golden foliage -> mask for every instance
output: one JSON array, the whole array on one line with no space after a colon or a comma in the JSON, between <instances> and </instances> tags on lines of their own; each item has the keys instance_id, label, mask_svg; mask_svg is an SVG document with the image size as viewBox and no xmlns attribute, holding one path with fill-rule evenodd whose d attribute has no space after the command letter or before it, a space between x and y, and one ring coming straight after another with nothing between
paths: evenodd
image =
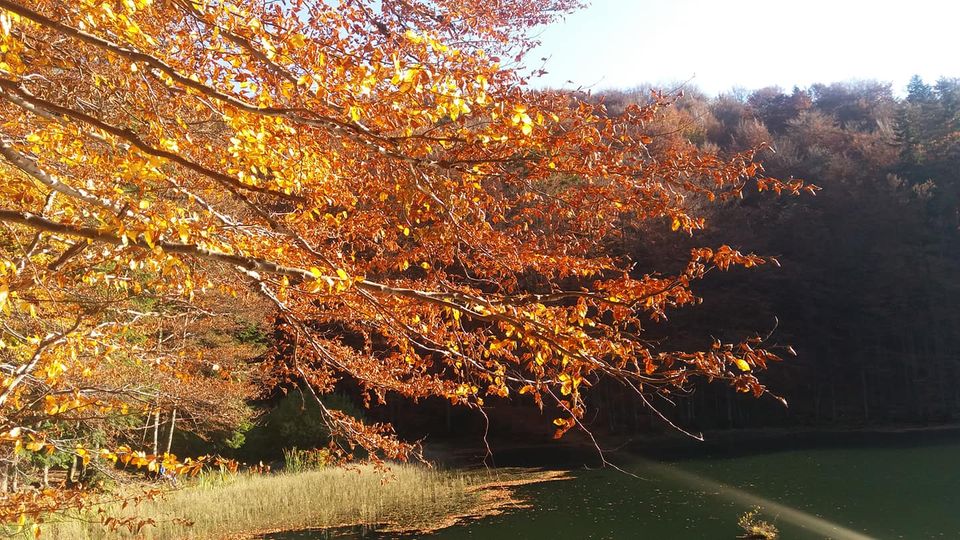
<instances>
[{"instance_id":1,"label":"golden foliage","mask_svg":"<svg viewBox=\"0 0 960 540\"><path fill-rule=\"evenodd\" d=\"M558 436L578 424L586 409L581 394L600 376L615 377L642 394L685 386L695 375L730 381L738 390L763 393L752 371L776 357L753 341L696 352L660 351L642 337L645 320L665 318L667 310L697 303L689 285L711 269L766 262L727 247L694 250L687 268L675 276L639 270L609 243L625 220L659 222L690 235L705 224L688 202L737 196L753 179L762 190L799 192L805 185L764 178L751 153L724 158L666 139L661 144L646 127L670 101L660 94L615 116L571 93L532 91L510 61L531 47L528 30L577 5L571 0L381 0L318 1L124 0L61 2L0 0L0 150L4 180L0 186L0 301L5 377L0 388L4 440L41 451L46 436L25 417L63 415L74 409L129 407L133 393L84 391L87 381L116 384L128 363L153 360L189 394L236 395L229 376L211 376L195 347L179 347L170 359L132 345L129 330L174 315L196 321L213 318L221 299L253 291L275 311L285 336L272 368L324 392L345 376L357 380L369 398L441 396L469 407L518 393L559 409ZM408 451L385 426L369 426L324 408L325 418L356 443L399 459ZM104 449L105 458L151 463L145 455ZM163 304L163 311L130 308L142 297ZM316 330L334 325L341 334Z\"/></svg>"}]
</instances>

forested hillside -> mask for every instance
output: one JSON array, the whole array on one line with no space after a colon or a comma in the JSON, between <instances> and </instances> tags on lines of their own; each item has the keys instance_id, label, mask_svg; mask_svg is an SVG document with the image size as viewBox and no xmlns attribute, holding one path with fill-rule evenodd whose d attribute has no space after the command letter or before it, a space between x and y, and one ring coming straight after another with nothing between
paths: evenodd
<instances>
[{"instance_id":1,"label":"forested hillside","mask_svg":"<svg viewBox=\"0 0 960 540\"><path fill-rule=\"evenodd\" d=\"M647 128L661 145L681 145L726 155L761 146L769 147L758 155L768 175L780 178L801 178L820 187L815 197L770 197L763 193L743 191L742 197L718 205L697 203L707 216L707 228L693 237L647 223L622 220L609 243L634 260L639 274L655 268L680 269L690 248L727 241L742 251L774 256L780 265L711 274L693 290L704 302L695 310L667 312L670 324L654 324L650 329L662 347L705 347L703 328L720 329L715 337L724 341L746 337L759 328L771 331L770 340L797 352L765 373L771 391L787 400L787 408L775 399L756 400L718 385L672 394L674 404L654 399L654 404L679 425L693 430L782 426L842 427L945 424L953 422L960 413L960 261L960 80L943 78L930 85L915 76L903 97L890 84L870 81L838 83L788 91L773 87L710 98L689 88ZM592 426L611 435L642 433L669 428L618 384L602 384L591 396L597 409ZM414 432L459 433L471 415L440 413L441 407L431 415L394 408L387 417L417 426ZM606 92L591 96L616 117L630 104L650 102L650 89ZM491 429L507 438L519 437L533 419L519 420L515 408L506 408L497 416L495 406ZM472 416L472 434L484 430L482 419Z\"/></svg>"},{"instance_id":2,"label":"forested hillside","mask_svg":"<svg viewBox=\"0 0 960 540\"><path fill-rule=\"evenodd\" d=\"M740 249L776 256L782 268L761 268L746 282L719 273L698 287L704 309L677 314L664 337L682 342L698 327L725 328L724 340L766 324L776 341L791 344L798 354L769 371L771 389L788 399L789 410L770 400L764 404L734 398L726 391L699 391L681 403L677 416L702 427L750 427L766 425L827 424L941 423L953 421L960 410L960 311L960 204L960 80L943 78L931 86L914 77L902 99L889 84L870 82L838 83L788 91L772 88L711 99L689 91L663 123L663 129L700 147L730 153L767 142L771 148L760 158L769 174L782 178L800 177L822 187L816 197L770 199L754 192L710 210L706 235L689 241L640 230L628 235L629 250L642 264L683 253L687 246L725 237ZM602 97L612 113L646 93L609 93Z\"/></svg>"}]
</instances>

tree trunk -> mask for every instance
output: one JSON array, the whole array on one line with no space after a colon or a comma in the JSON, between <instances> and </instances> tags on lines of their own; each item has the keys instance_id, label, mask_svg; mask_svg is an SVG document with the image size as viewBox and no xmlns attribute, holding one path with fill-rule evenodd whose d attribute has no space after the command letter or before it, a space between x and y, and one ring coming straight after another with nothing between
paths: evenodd
<instances>
[{"instance_id":1,"label":"tree trunk","mask_svg":"<svg viewBox=\"0 0 960 540\"><path fill-rule=\"evenodd\" d=\"M17 492L19 488L18 468L20 457L21 456L17 453L15 451L12 457L11 468L11 492Z\"/></svg>"},{"instance_id":2,"label":"tree trunk","mask_svg":"<svg viewBox=\"0 0 960 540\"><path fill-rule=\"evenodd\" d=\"M159 434L160 416L160 412L161 411L157 410L154 416L153 435L153 455L156 456L158 455L159 445Z\"/></svg>"},{"instance_id":3,"label":"tree trunk","mask_svg":"<svg viewBox=\"0 0 960 540\"><path fill-rule=\"evenodd\" d=\"M731 430L734 426L734 411L733 398L731 395L731 391L728 389L724 392L726 409L726 427Z\"/></svg>"},{"instance_id":4,"label":"tree trunk","mask_svg":"<svg viewBox=\"0 0 960 540\"><path fill-rule=\"evenodd\" d=\"M146 445L150 424L151 418L152 416L149 412L146 416L145 421L143 428L141 442L141 446L140 444L141 449Z\"/></svg>"},{"instance_id":5,"label":"tree trunk","mask_svg":"<svg viewBox=\"0 0 960 540\"><path fill-rule=\"evenodd\" d=\"M830 371L829 388L830 392L831 412L831 423L836 424L838 417L838 410L835 379L834 376L833 371Z\"/></svg>"},{"instance_id":6,"label":"tree trunk","mask_svg":"<svg viewBox=\"0 0 960 540\"><path fill-rule=\"evenodd\" d=\"M171 413L170 424L167 443L166 448L166 454L170 454L175 429L175 425L177 416L177 410L175 406Z\"/></svg>"},{"instance_id":7,"label":"tree trunk","mask_svg":"<svg viewBox=\"0 0 960 540\"><path fill-rule=\"evenodd\" d=\"M869 391L866 366L861 366L861 374L862 396L863 407L864 423L870 423Z\"/></svg>"},{"instance_id":8,"label":"tree trunk","mask_svg":"<svg viewBox=\"0 0 960 540\"><path fill-rule=\"evenodd\" d=\"M83 462L81 456L74 456L67 472L67 482L68 488L79 484L83 477Z\"/></svg>"},{"instance_id":9,"label":"tree trunk","mask_svg":"<svg viewBox=\"0 0 960 540\"><path fill-rule=\"evenodd\" d=\"M813 381L814 386L813 395L813 411L814 425L820 426L821 419L822 386L819 374L816 374Z\"/></svg>"}]
</instances>

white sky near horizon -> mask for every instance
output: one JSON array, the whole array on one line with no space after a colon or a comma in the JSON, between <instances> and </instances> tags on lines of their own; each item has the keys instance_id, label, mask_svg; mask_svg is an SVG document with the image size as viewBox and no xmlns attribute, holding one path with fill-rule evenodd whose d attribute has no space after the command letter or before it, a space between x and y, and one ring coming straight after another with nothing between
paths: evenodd
<instances>
[{"instance_id":1,"label":"white sky near horizon","mask_svg":"<svg viewBox=\"0 0 960 540\"><path fill-rule=\"evenodd\" d=\"M954 0L805 0L801 2L778 0L593 0L590 6L548 26L537 35L543 45L531 52L524 63L529 67L539 67L541 57L546 57L547 76L530 81L534 87L610 89L629 89L649 82L667 89L685 81L712 96L736 88L756 89L768 86L791 87L851 80L877 80L893 83L893 90L901 95L911 75L919 74L930 84L941 76L960 77L960 1Z\"/></svg>"}]
</instances>

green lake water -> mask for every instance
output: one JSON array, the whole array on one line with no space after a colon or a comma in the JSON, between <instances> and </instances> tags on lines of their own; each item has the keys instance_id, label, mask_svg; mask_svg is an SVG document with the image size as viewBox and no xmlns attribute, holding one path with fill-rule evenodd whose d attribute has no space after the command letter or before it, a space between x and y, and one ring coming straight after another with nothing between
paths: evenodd
<instances>
[{"instance_id":1,"label":"green lake water","mask_svg":"<svg viewBox=\"0 0 960 540\"><path fill-rule=\"evenodd\" d=\"M762 518L778 526L783 540L834 538L838 540L960 538L960 441L935 444L779 451L738 457L691 459L669 463L638 459L622 465L639 479L614 470L577 470L573 480L525 486L517 492L534 507L452 527L424 537L437 540L488 539L732 539L741 533L736 518L754 506L760 505ZM388 538L373 532L354 531L345 536L303 532L271 537L288 539L351 538Z\"/></svg>"}]
</instances>

